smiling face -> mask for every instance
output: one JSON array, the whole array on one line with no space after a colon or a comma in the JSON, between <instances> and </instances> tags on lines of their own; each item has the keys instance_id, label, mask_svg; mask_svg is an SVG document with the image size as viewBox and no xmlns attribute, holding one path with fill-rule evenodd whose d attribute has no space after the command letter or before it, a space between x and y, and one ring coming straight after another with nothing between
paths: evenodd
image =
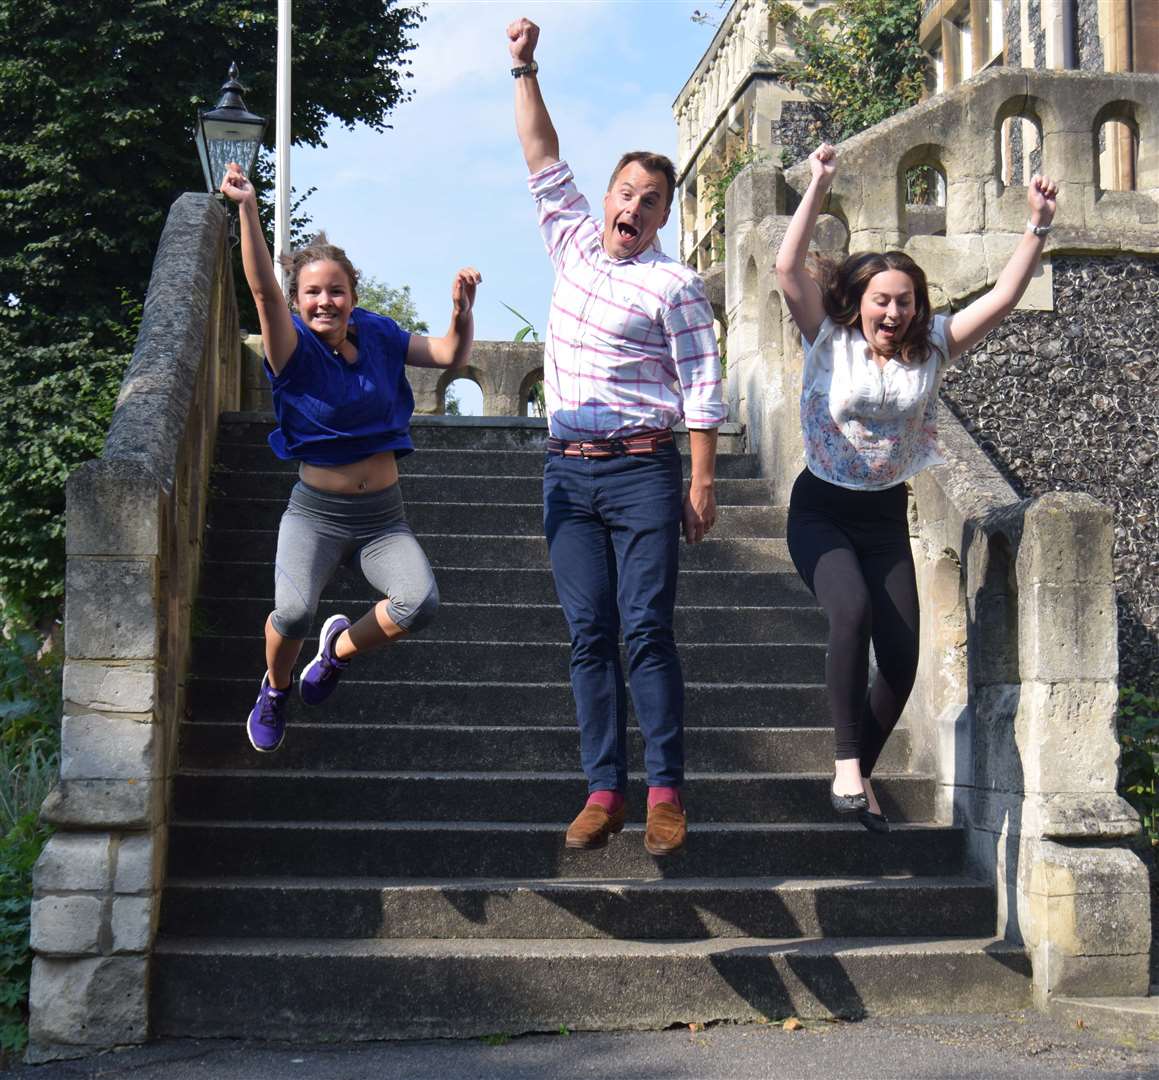
<instances>
[{"instance_id":1,"label":"smiling face","mask_svg":"<svg viewBox=\"0 0 1159 1080\"><path fill-rule=\"evenodd\" d=\"M914 282L905 271L891 269L877 273L868 281L860 303L860 321L862 333L873 352L880 356L893 357L900 349L900 345L914 317L916 300Z\"/></svg>"},{"instance_id":2,"label":"smiling face","mask_svg":"<svg viewBox=\"0 0 1159 1080\"><path fill-rule=\"evenodd\" d=\"M652 243L658 231L667 221L669 214L669 200L668 181L663 173L647 169L638 162L630 162L619 171L604 197L605 222L602 245L609 256L616 259L629 258L647 249Z\"/></svg>"},{"instance_id":3,"label":"smiling face","mask_svg":"<svg viewBox=\"0 0 1159 1080\"><path fill-rule=\"evenodd\" d=\"M351 313L357 299L348 275L339 263L331 260L318 260L301 267L298 275L296 303L300 316L309 328L329 344L335 346L344 339Z\"/></svg>"}]
</instances>

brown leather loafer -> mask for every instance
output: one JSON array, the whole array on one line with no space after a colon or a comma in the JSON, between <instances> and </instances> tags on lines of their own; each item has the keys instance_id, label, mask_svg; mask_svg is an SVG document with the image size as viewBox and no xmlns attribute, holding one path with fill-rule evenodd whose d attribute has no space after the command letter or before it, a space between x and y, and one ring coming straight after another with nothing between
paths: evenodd
<instances>
[{"instance_id":1,"label":"brown leather loafer","mask_svg":"<svg viewBox=\"0 0 1159 1080\"><path fill-rule=\"evenodd\" d=\"M671 854L681 849L685 843L686 833L686 814L673 804L668 802L661 802L649 807L648 811L644 842L646 850L655 857Z\"/></svg>"},{"instance_id":2,"label":"brown leather loafer","mask_svg":"<svg viewBox=\"0 0 1159 1080\"><path fill-rule=\"evenodd\" d=\"M610 834L620 832L624 825L627 810L622 806L612 814L598 804L587 804L567 829L565 845L571 849L592 849L604 847L607 843Z\"/></svg>"}]
</instances>

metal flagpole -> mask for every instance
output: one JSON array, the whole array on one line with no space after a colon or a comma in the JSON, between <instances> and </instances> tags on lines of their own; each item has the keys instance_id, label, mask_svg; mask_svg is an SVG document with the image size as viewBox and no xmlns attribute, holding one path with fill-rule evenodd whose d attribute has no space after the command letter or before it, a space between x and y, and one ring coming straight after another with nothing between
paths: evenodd
<instances>
[{"instance_id":1,"label":"metal flagpole","mask_svg":"<svg viewBox=\"0 0 1159 1080\"><path fill-rule=\"evenodd\" d=\"M275 269L280 287L285 288L285 277L281 262L281 255L289 250L290 149L291 137L290 130L291 0L278 0L276 87L276 104L275 227Z\"/></svg>"}]
</instances>

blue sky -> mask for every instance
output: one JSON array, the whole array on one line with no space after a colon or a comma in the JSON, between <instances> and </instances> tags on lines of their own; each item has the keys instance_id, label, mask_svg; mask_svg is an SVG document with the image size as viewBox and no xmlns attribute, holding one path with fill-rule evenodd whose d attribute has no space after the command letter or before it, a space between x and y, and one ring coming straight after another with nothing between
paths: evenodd
<instances>
[{"instance_id":1,"label":"blue sky","mask_svg":"<svg viewBox=\"0 0 1159 1080\"><path fill-rule=\"evenodd\" d=\"M413 98L392 115L393 131L330 129L326 149L292 151L292 183L297 192L316 187L305 207L315 227L324 228L362 271L393 286L410 285L421 317L439 334L449 321L449 285L458 266L475 265L485 277L476 303L476 334L479 339L509 339L520 325L499 301L524 312L542 334L550 298L551 276L525 183L526 170L514 132L512 80L504 30L509 21L524 14L540 25L540 84L560 137L562 155L573 165L582 191L597 205L612 166L623 150L648 148L676 156L676 129L670 106L711 40L713 29L690 21L696 7L719 15L715 0L574 0L570 2L512 3L505 0L433 0L411 56ZM672 221L660 235L666 251L676 251L675 227Z\"/></svg>"}]
</instances>

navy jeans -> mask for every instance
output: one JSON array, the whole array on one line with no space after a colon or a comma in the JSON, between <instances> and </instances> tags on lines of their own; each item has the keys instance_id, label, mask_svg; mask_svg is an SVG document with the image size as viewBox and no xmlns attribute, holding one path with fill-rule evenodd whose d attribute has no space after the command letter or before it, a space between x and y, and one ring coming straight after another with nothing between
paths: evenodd
<instances>
[{"instance_id":1,"label":"navy jeans","mask_svg":"<svg viewBox=\"0 0 1159 1080\"><path fill-rule=\"evenodd\" d=\"M581 761L591 790L627 790L625 678L618 645L622 628L627 660L627 679L645 746L645 770L648 786L680 786L683 780L683 680L673 632L682 506L681 460L673 445L651 454L595 459L546 454L544 474L545 529L557 593L570 630L572 684L581 739Z\"/></svg>"}]
</instances>

